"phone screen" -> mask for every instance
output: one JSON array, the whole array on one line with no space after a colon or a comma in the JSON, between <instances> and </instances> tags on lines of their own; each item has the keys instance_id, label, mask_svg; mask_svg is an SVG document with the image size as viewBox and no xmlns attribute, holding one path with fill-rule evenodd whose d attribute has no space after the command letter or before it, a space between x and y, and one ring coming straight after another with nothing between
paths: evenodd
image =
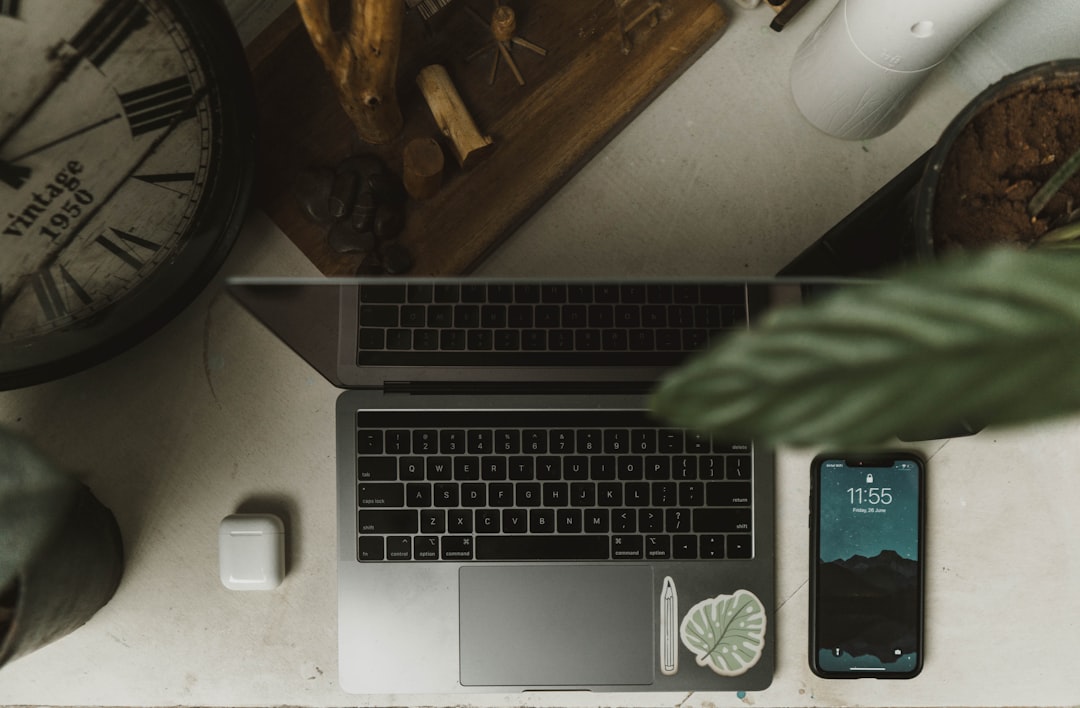
<instances>
[{"instance_id":1,"label":"phone screen","mask_svg":"<svg viewBox=\"0 0 1080 708\"><path fill-rule=\"evenodd\" d=\"M884 458L820 457L815 460L812 511L811 665L819 675L834 677L857 677L908 678L918 673L922 664L922 591L923 463L916 456L907 455Z\"/></svg>"}]
</instances>

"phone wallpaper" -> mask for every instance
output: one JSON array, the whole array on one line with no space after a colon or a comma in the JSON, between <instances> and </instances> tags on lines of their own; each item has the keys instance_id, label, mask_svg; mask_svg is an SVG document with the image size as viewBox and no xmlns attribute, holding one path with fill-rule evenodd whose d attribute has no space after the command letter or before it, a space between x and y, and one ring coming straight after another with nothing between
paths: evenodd
<instances>
[{"instance_id":1,"label":"phone wallpaper","mask_svg":"<svg viewBox=\"0 0 1080 708\"><path fill-rule=\"evenodd\" d=\"M825 460L821 467L817 593L816 647L820 669L833 672L912 672L917 666L920 591L919 560L919 475L915 462L900 460L891 468L848 467L843 460Z\"/></svg>"}]
</instances>

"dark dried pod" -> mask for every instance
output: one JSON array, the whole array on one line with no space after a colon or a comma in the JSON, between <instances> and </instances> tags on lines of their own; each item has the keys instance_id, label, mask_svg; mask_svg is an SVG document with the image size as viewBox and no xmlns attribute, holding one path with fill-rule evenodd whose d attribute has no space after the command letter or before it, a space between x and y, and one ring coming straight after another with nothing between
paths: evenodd
<instances>
[{"instance_id":1,"label":"dark dried pod","mask_svg":"<svg viewBox=\"0 0 1080 708\"><path fill-rule=\"evenodd\" d=\"M387 172L368 176L368 185L378 201L383 204L398 205L404 204L406 197L405 189L400 179L391 173Z\"/></svg>"},{"instance_id":2,"label":"dark dried pod","mask_svg":"<svg viewBox=\"0 0 1080 708\"><path fill-rule=\"evenodd\" d=\"M390 206L380 204L375 211L373 229L377 238L381 241L391 240L400 235L404 228L404 210L399 206Z\"/></svg>"},{"instance_id":3,"label":"dark dried pod","mask_svg":"<svg viewBox=\"0 0 1080 708\"><path fill-rule=\"evenodd\" d=\"M368 192L361 192L356 196L349 221L353 228L362 231L373 229L374 221L377 208L376 200L372 194Z\"/></svg>"},{"instance_id":4,"label":"dark dried pod","mask_svg":"<svg viewBox=\"0 0 1080 708\"><path fill-rule=\"evenodd\" d=\"M328 224L333 220L329 208L329 199L334 178L334 172L328 168L311 168L300 171L294 183L293 191L303 211L308 218L320 224Z\"/></svg>"},{"instance_id":5,"label":"dark dried pod","mask_svg":"<svg viewBox=\"0 0 1080 708\"><path fill-rule=\"evenodd\" d=\"M378 250L383 268L387 274L396 275L407 273L413 267L413 259L409 250L397 241L390 241L379 244Z\"/></svg>"},{"instance_id":6,"label":"dark dried pod","mask_svg":"<svg viewBox=\"0 0 1080 708\"><path fill-rule=\"evenodd\" d=\"M334 175L329 201L329 209L331 217L335 219L340 219L351 213L356 195L358 180L356 174L348 171L338 171Z\"/></svg>"},{"instance_id":7,"label":"dark dried pod","mask_svg":"<svg viewBox=\"0 0 1080 708\"><path fill-rule=\"evenodd\" d=\"M346 221L340 221L332 225L328 233L328 243L333 250L339 253L364 253L369 252L374 248L376 241L374 233L369 230L358 230L354 228Z\"/></svg>"}]
</instances>

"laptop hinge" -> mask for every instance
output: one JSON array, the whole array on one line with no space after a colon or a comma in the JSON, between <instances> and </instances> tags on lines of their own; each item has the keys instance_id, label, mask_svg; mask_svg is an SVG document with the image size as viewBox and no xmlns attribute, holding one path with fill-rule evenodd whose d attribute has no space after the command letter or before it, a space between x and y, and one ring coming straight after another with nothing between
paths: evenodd
<instances>
[{"instance_id":1,"label":"laptop hinge","mask_svg":"<svg viewBox=\"0 0 1080 708\"><path fill-rule=\"evenodd\" d=\"M513 382L444 381L422 382L387 381L382 388L387 393L418 395L451 395L474 394L497 395L559 394L647 394L653 387L653 383L645 382Z\"/></svg>"}]
</instances>

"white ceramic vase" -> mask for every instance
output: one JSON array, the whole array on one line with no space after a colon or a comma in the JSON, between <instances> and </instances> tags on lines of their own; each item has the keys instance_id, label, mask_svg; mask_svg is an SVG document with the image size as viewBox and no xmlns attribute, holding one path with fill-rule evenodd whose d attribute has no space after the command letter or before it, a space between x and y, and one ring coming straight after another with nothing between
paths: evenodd
<instances>
[{"instance_id":1,"label":"white ceramic vase","mask_svg":"<svg viewBox=\"0 0 1080 708\"><path fill-rule=\"evenodd\" d=\"M841 0L828 17L801 45L794 58L791 74L792 93L797 107L812 124L828 134L845 139L863 139L877 136L894 127L905 113L910 96L931 71L974 29L1009 0Z\"/></svg>"}]
</instances>

